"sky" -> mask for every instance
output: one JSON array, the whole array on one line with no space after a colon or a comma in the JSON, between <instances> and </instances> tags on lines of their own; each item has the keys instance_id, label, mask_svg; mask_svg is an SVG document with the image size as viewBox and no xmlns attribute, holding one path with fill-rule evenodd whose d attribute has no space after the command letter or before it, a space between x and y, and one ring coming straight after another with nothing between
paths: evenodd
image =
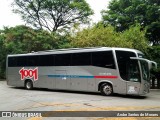
<instances>
[{"instance_id":1,"label":"sky","mask_svg":"<svg viewBox=\"0 0 160 120\"><path fill-rule=\"evenodd\" d=\"M13 26L25 24L26 23L22 21L20 16L19 15L12 12L12 8L11 3L14 1L12 0L0 0L0 29L3 29L4 26L11 27L15 27ZM88 2L90 6L93 10L95 14L92 16L91 17L92 21L93 20L92 22L97 22L101 20L101 16L100 11L104 9L106 10L110 0L86 0L87 4Z\"/></svg>"}]
</instances>

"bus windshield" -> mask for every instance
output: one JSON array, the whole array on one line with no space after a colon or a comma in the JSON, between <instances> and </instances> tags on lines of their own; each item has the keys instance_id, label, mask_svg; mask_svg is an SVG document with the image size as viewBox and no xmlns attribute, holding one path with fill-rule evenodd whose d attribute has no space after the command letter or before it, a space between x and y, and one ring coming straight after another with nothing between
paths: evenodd
<instances>
[{"instance_id":1,"label":"bus windshield","mask_svg":"<svg viewBox=\"0 0 160 120\"><path fill-rule=\"evenodd\" d=\"M149 70L148 63L145 61L140 61L142 72L143 81L144 80L149 81Z\"/></svg>"},{"instance_id":2,"label":"bus windshield","mask_svg":"<svg viewBox=\"0 0 160 120\"><path fill-rule=\"evenodd\" d=\"M137 60L129 60L131 61L127 62L127 66L128 76L128 80L134 82L140 82L141 81L140 78L140 72L138 62Z\"/></svg>"},{"instance_id":3,"label":"bus windshield","mask_svg":"<svg viewBox=\"0 0 160 120\"><path fill-rule=\"evenodd\" d=\"M116 51L117 61L120 75L122 79L126 81L139 82L141 81L140 76L140 71L139 67L138 62L137 60L131 60L130 57L136 57L136 54L134 52L124 51Z\"/></svg>"}]
</instances>

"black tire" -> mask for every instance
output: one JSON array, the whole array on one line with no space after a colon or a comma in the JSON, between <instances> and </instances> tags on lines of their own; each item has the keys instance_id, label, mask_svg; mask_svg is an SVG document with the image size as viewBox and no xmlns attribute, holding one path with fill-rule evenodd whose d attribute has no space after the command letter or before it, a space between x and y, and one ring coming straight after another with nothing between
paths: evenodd
<instances>
[{"instance_id":1,"label":"black tire","mask_svg":"<svg viewBox=\"0 0 160 120\"><path fill-rule=\"evenodd\" d=\"M113 89L112 85L108 84L109 83L105 83L100 86L100 91L102 95L109 96L113 94Z\"/></svg>"},{"instance_id":2,"label":"black tire","mask_svg":"<svg viewBox=\"0 0 160 120\"><path fill-rule=\"evenodd\" d=\"M25 83L25 87L28 91L29 90L33 89L33 82L31 80L27 80Z\"/></svg>"}]
</instances>

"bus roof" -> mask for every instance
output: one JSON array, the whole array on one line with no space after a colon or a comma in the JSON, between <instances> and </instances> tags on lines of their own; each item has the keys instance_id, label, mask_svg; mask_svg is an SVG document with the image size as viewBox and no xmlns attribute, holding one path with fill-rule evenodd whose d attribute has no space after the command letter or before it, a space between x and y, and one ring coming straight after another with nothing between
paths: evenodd
<instances>
[{"instance_id":1,"label":"bus roof","mask_svg":"<svg viewBox=\"0 0 160 120\"><path fill-rule=\"evenodd\" d=\"M54 54L58 54L69 53L73 53L86 52L101 51L105 51L116 50L125 51L129 51L138 53L143 54L141 51L135 49L125 48L108 47L88 47L84 48L76 48L62 49L57 49L49 50L34 52L33 50L31 53L21 54L13 54L11 55L11 54L7 56L25 56L39 55Z\"/></svg>"}]
</instances>

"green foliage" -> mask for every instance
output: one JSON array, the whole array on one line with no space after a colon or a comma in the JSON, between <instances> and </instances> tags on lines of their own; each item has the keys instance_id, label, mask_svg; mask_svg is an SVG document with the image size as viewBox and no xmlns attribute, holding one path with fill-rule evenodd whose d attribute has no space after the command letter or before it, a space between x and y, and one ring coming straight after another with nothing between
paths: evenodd
<instances>
[{"instance_id":1,"label":"green foliage","mask_svg":"<svg viewBox=\"0 0 160 120\"><path fill-rule=\"evenodd\" d=\"M17 27L9 28L5 28L3 32L4 35L5 33L5 40L4 44L8 53L12 54L19 53L27 53L32 51L36 51L50 49L57 48L57 45L55 41L54 40L54 35L53 35L46 31L40 30L35 30L31 28L24 26L15 26Z\"/></svg>"},{"instance_id":2,"label":"green foliage","mask_svg":"<svg viewBox=\"0 0 160 120\"><path fill-rule=\"evenodd\" d=\"M6 52L4 44L4 39L5 41L4 37L5 38L4 34L0 34L0 52L1 50L0 55L0 78L4 78L5 76L5 66L6 56Z\"/></svg>"},{"instance_id":3,"label":"green foliage","mask_svg":"<svg viewBox=\"0 0 160 120\"><path fill-rule=\"evenodd\" d=\"M160 19L160 2L157 0L112 0L109 5L109 9L105 10L102 11L103 22L108 23L115 27L116 30L119 31L123 31L129 28L130 26L135 24L138 23L142 26L142 28L147 26L146 35L153 44L159 44L160 39L159 35L160 31L160 27L159 23Z\"/></svg>"},{"instance_id":4,"label":"green foliage","mask_svg":"<svg viewBox=\"0 0 160 120\"><path fill-rule=\"evenodd\" d=\"M153 46L148 49L148 58L156 62L157 64L157 69L153 69L151 70L152 76L155 76L158 80L159 83L160 79L160 46L159 45L157 46Z\"/></svg>"},{"instance_id":5,"label":"green foliage","mask_svg":"<svg viewBox=\"0 0 160 120\"><path fill-rule=\"evenodd\" d=\"M64 35L66 36L58 35L57 42L58 45L58 49L68 48L72 48L71 43L70 45L70 40L69 39L70 35Z\"/></svg>"},{"instance_id":6,"label":"green foliage","mask_svg":"<svg viewBox=\"0 0 160 120\"><path fill-rule=\"evenodd\" d=\"M146 37L154 44L152 45L159 45L160 43L160 22L154 22L149 25L147 27Z\"/></svg>"},{"instance_id":7,"label":"green foliage","mask_svg":"<svg viewBox=\"0 0 160 120\"><path fill-rule=\"evenodd\" d=\"M148 49L148 58L155 61L155 63L156 61L158 65L158 69L156 70L160 71L160 46L153 46L149 48Z\"/></svg>"},{"instance_id":8,"label":"green foliage","mask_svg":"<svg viewBox=\"0 0 160 120\"><path fill-rule=\"evenodd\" d=\"M71 45L74 47L91 47L100 46L104 46L108 45L109 46L113 46L117 44L114 42L117 35L114 31L113 29L114 28L110 26L106 28L105 28L101 25L95 25L94 27L85 29L81 31L78 31L74 36L70 38L71 42Z\"/></svg>"},{"instance_id":9,"label":"green foliage","mask_svg":"<svg viewBox=\"0 0 160 120\"><path fill-rule=\"evenodd\" d=\"M123 40L128 43L130 43L130 48L138 49L139 50L145 52L143 53L147 53L147 50L149 46L149 43L145 37L145 31L141 31L141 26L137 24L136 26L132 26L127 30L123 32L119 33L120 34L118 38L117 37L118 41Z\"/></svg>"},{"instance_id":10,"label":"green foliage","mask_svg":"<svg viewBox=\"0 0 160 120\"><path fill-rule=\"evenodd\" d=\"M93 14L93 12L90 8L88 4L85 0L14 0L14 4L13 2L14 7L17 7L14 10L14 12L20 14L25 22L37 28L44 29L46 29L52 32L56 31L61 28L69 28L72 24L79 23L84 23L88 22L89 16Z\"/></svg>"},{"instance_id":11,"label":"green foliage","mask_svg":"<svg viewBox=\"0 0 160 120\"><path fill-rule=\"evenodd\" d=\"M97 24L90 28L85 29L81 31L79 31L74 35L70 38L71 42L71 46L76 47L91 47L100 46L113 47L134 48L142 51L145 52L148 47L148 45L147 41L145 37L145 33L144 31L140 31L140 25L130 27L130 29L123 32L116 32L112 26L104 26L101 24Z\"/></svg>"}]
</instances>

